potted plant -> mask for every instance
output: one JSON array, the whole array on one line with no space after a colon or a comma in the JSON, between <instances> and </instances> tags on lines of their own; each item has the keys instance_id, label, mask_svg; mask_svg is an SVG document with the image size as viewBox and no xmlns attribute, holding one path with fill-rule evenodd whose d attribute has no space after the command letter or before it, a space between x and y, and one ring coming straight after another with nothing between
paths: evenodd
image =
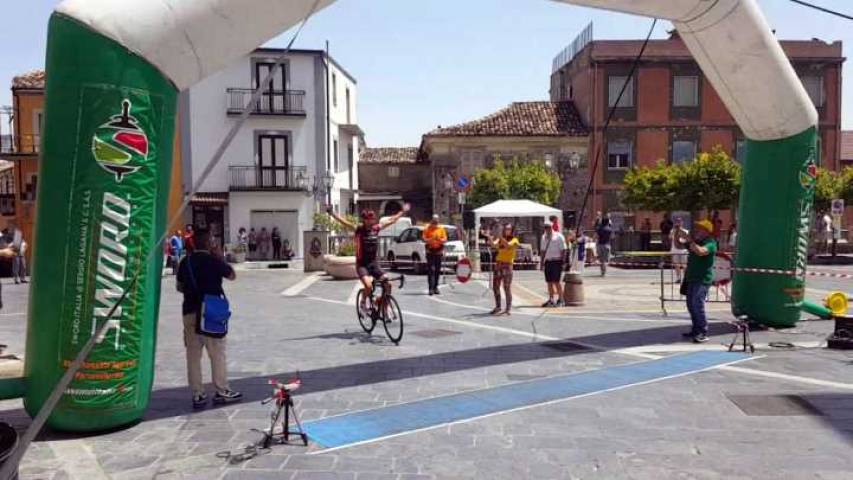
<instances>
[{"instance_id":1,"label":"potted plant","mask_svg":"<svg viewBox=\"0 0 853 480\"><path fill-rule=\"evenodd\" d=\"M357 278L356 268L355 245L350 239L341 243L337 250L336 255L327 255L325 258L325 272L336 279L353 279Z\"/></svg>"}]
</instances>

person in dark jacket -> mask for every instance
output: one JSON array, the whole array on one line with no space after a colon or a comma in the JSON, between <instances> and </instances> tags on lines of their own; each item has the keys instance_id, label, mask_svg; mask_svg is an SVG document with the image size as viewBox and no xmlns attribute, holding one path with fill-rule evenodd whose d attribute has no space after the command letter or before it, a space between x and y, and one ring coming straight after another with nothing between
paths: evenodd
<instances>
[{"instance_id":1,"label":"person in dark jacket","mask_svg":"<svg viewBox=\"0 0 853 480\"><path fill-rule=\"evenodd\" d=\"M216 338L199 333L199 323L201 318L202 304L205 295L224 295L223 279L236 280L235 271L219 256L212 254L210 250L210 237L207 231L199 231L194 234L195 250L182 260L178 269L176 289L183 294L183 303L182 307L187 366L188 382L192 392L193 408L202 408L207 404L208 398L205 392L202 379L201 360L203 350L207 350L211 364L213 385L217 389L212 402L219 404L235 402L242 398L242 394L230 389L227 378L226 337Z\"/></svg>"}]
</instances>

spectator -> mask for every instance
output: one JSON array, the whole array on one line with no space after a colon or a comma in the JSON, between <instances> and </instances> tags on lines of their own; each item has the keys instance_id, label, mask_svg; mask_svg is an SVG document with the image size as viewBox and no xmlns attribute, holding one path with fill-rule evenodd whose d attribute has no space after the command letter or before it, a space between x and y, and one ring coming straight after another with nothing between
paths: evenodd
<instances>
[{"instance_id":1,"label":"spectator","mask_svg":"<svg viewBox=\"0 0 853 480\"><path fill-rule=\"evenodd\" d=\"M202 230L194 237L196 248L192 253L188 253L179 266L176 287L184 295L182 308L188 380L192 393L193 408L202 408L208 403L202 379L201 360L203 350L207 350L211 365L213 384L216 392L212 401L217 404L230 403L242 399L242 394L229 388L227 377L226 337L217 338L200 333L202 303L205 295L224 295L222 284L223 279L235 280L236 276L235 272L221 257L213 255L209 250L210 245L209 234Z\"/></svg>"},{"instance_id":2,"label":"spectator","mask_svg":"<svg viewBox=\"0 0 853 480\"><path fill-rule=\"evenodd\" d=\"M444 250L444 246L447 241L447 234L445 228L439 224L439 215L433 215L431 221L424 230L423 235L423 239L425 243L428 274L428 283L429 295L435 295L439 294L438 283L442 268Z\"/></svg>"},{"instance_id":3,"label":"spectator","mask_svg":"<svg viewBox=\"0 0 853 480\"><path fill-rule=\"evenodd\" d=\"M258 252L260 260L267 260L270 252L271 240L270 234L267 230L266 227L262 227L258 235L257 242L258 240Z\"/></svg>"},{"instance_id":4,"label":"spectator","mask_svg":"<svg viewBox=\"0 0 853 480\"><path fill-rule=\"evenodd\" d=\"M490 313L494 315L501 313L501 285L503 287L506 298L506 307L503 311L503 315L510 315L512 300L511 286L513 278L513 267L518 247L520 243L514 232L514 228L512 224L505 224L500 237L492 242L493 246L497 251L493 277L493 290L495 298L496 306Z\"/></svg>"},{"instance_id":5,"label":"spectator","mask_svg":"<svg viewBox=\"0 0 853 480\"><path fill-rule=\"evenodd\" d=\"M714 262L717 249L717 241L713 238L714 224L708 220L702 220L694 223L694 231L692 239L685 231L679 231L677 240L686 245L689 251L688 265L684 277L684 285L682 289L686 294L687 307L691 317L692 330L683 334L686 338L692 338L694 343L703 343L708 341L707 332L707 321L705 311L705 301L714 278Z\"/></svg>"},{"instance_id":6,"label":"spectator","mask_svg":"<svg viewBox=\"0 0 853 480\"><path fill-rule=\"evenodd\" d=\"M611 246L613 231L612 223L608 213L606 216L602 218L596 231L596 247L598 260L600 264L601 275L605 276L607 272L607 267L609 263L612 251Z\"/></svg>"},{"instance_id":7,"label":"spectator","mask_svg":"<svg viewBox=\"0 0 853 480\"><path fill-rule=\"evenodd\" d=\"M830 249L829 245L833 237L833 225L832 218L828 211L824 211L821 217L820 226L820 238L822 242L823 250L825 254L830 254Z\"/></svg>"},{"instance_id":8,"label":"spectator","mask_svg":"<svg viewBox=\"0 0 853 480\"><path fill-rule=\"evenodd\" d=\"M659 227L661 234L661 240L663 244L663 251L671 251L672 245L672 241L671 234L674 224L671 218L669 213L664 213L664 219L660 222Z\"/></svg>"},{"instance_id":9,"label":"spectator","mask_svg":"<svg viewBox=\"0 0 853 480\"><path fill-rule=\"evenodd\" d=\"M682 272L688 259L688 253L687 244L680 239L685 238L689 238L689 231L685 229L681 218L676 218L670 237L672 264L676 274L675 282L680 283L682 280Z\"/></svg>"},{"instance_id":10,"label":"spectator","mask_svg":"<svg viewBox=\"0 0 853 480\"><path fill-rule=\"evenodd\" d=\"M281 255L282 239L278 227L273 227L271 234L272 250L272 255L274 260L281 260Z\"/></svg>"},{"instance_id":11,"label":"spectator","mask_svg":"<svg viewBox=\"0 0 853 480\"><path fill-rule=\"evenodd\" d=\"M11 238L11 248L14 253L12 265L12 274L15 284L23 283L27 283L27 268L25 255L27 247L27 244L23 237L23 233L14 222L10 222Z\"/></svg>"},{"instance_id":12,"label":"spectator","mask_svg":"<svg viewBox=\"0 0 853 480\"><path fill-rule=\"evenodd\" d=\"M729 231L728 242L728 248L731 253L736 253L737 245L737 225L734 221L730 227Z\"/></svg>"},{"instance_id":13,"label":"spectator","mask_svg":"<svg viewBox=\"0 0 853 480\"><path fill-rule=\"evenodd\" d=\"M237 240L237 244L242 247L244 252L248 250L248 235L246 230L243 226L238 231Z\"/></svg>"},{"instance_id":14,"label":"spectator","mask_svg":"<svg viewBox=\"0 0 853 480\"><path fill-rule=\"evenodd\" d=\"M170 237L169 241L171 254L171 261L173 274L176 274L178 267L180 261L183 255L183 242L182 233L179 229Z\"/></svg>"},{"instance_id":15,"label":"spectator","mask_svg":"<svg viewBox=\"0 0 853 480\"><path fill-rule=\"evenodd\" d=\"M543 269L548 291L548 299L542 306L543 308L563 306L563 292L561 275L563 270L565 253L567 248L565 236L558 230L553 229L556 223L556 217L551 217L554 218L553 223L544 225L544 231L540 243Z\"/></svg>"},{"instance_id":16,"label":"spectator","mask_svg":"<svg viewBox=\"0 0 853 480\"><path fill-rule=\"evenodd\" d=\"M549 217L549 223L554 232L560 232L561 230L558 217L556 215L552 215L550 216Z\"/></svg>"},{"instance_id":17,"label":"spectator","mask_svg":"<svg viewBox=\"0 0 853 480\"><path fill-rule=\"evenodd\" d=\"M711 221L714 228L712 234L718 243L722 240L722 230L723 224L722 220L719 215L719 210L712 210L712 216Z\"/></svg>"},{"instance_id":18,"label":"spectator","mask_svg":"<svg viewBox=\"0 0 853 480\"><path fill-rule=\"evenodd\" d=\"M251 228L248 234L248 239L247 237L248 245L249 259L254 260L256 256L258 241L257 235L255 231L255 228Z\"/></svg>"},{"instance_id":19,"label":"spectator","mask_svg":"<svg viewBox=\"0 0 853 480\"><path fill-rule=\"evenodd\" d=\"M188 223L185 227L183 238L183 250L187 256L194 252L196 247L194 237L194 230L192 225Z\"/></svg>"},{"instance_id":20,"label":"spectator","mask_svg":"<svg viewBox=\"0 0 853 480\"><path fill-rule=\"evenodd\" d=\"M639 236L640 237L641 249L643 251L651 251L651 241L652 227L651 222L649 218L645 218L645 219L641 226Z\"/></svg>"}]
</instances>

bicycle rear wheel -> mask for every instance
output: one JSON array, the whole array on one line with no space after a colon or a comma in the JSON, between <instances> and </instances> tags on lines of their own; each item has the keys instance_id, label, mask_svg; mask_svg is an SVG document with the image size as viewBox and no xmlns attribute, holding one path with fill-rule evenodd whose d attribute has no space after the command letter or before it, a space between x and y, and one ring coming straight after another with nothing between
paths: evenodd
<instances>
[{"instance_id":1,"label":"bicycle rear wheel","mask_svg":"<svg viewBox=\"0 0 853 480\"><path fill-rule=\"evenodd\" d=\"M362 289L357 293L356 300L356 310L359 323L365 332L369 334L371 333L375 327L375 322L370 312L364 310L363 305L365 300L364 297L365 296L364 289Z\"/></svg>"},{"instance_id":2,"label":"bicycle rear wheel","mask_svg":"<svg viewBox=\"0 0 853 480\"><path fill-rule=\"evenodd\" d=\"M396 344L399 343L403 335L403 331L404 327L403 322L403 316L399 306L394 297L388 296L382 301L382 317L384 328L388 337Z\"/></svg>"}]
</instances>

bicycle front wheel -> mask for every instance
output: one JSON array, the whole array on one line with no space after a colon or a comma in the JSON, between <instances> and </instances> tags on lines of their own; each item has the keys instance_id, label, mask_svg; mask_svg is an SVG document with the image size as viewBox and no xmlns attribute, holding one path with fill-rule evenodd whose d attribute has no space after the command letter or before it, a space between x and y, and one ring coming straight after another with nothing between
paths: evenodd
<instances>
[{"instance_id":1,"label":"bicycle front wheel","mask_svg":"<svg viewBox=\"0 0 853 480\"><path fill-rule=\"evenodd\" d=\"M403 335L403 331L404 327L403 322L403 316L399 306L394 297L389 296L382 301L382 318L385 330L387 335L395 344L399 343Z\"/></svg>"},{"instance_id":2,"label":"bicycle front wheel","mask_svg":"<svg viewBox=\"0 0 853 480\"><path fill-rule=\"evenodd\" d=\"M356 310L359 323L365 332L369 334L371 333L375 327L375 322L370 312L366 310L364 306L368 300L365 299L365 292L363 288L357 293L356 300Z\"/></svg>"}]
</instances>

